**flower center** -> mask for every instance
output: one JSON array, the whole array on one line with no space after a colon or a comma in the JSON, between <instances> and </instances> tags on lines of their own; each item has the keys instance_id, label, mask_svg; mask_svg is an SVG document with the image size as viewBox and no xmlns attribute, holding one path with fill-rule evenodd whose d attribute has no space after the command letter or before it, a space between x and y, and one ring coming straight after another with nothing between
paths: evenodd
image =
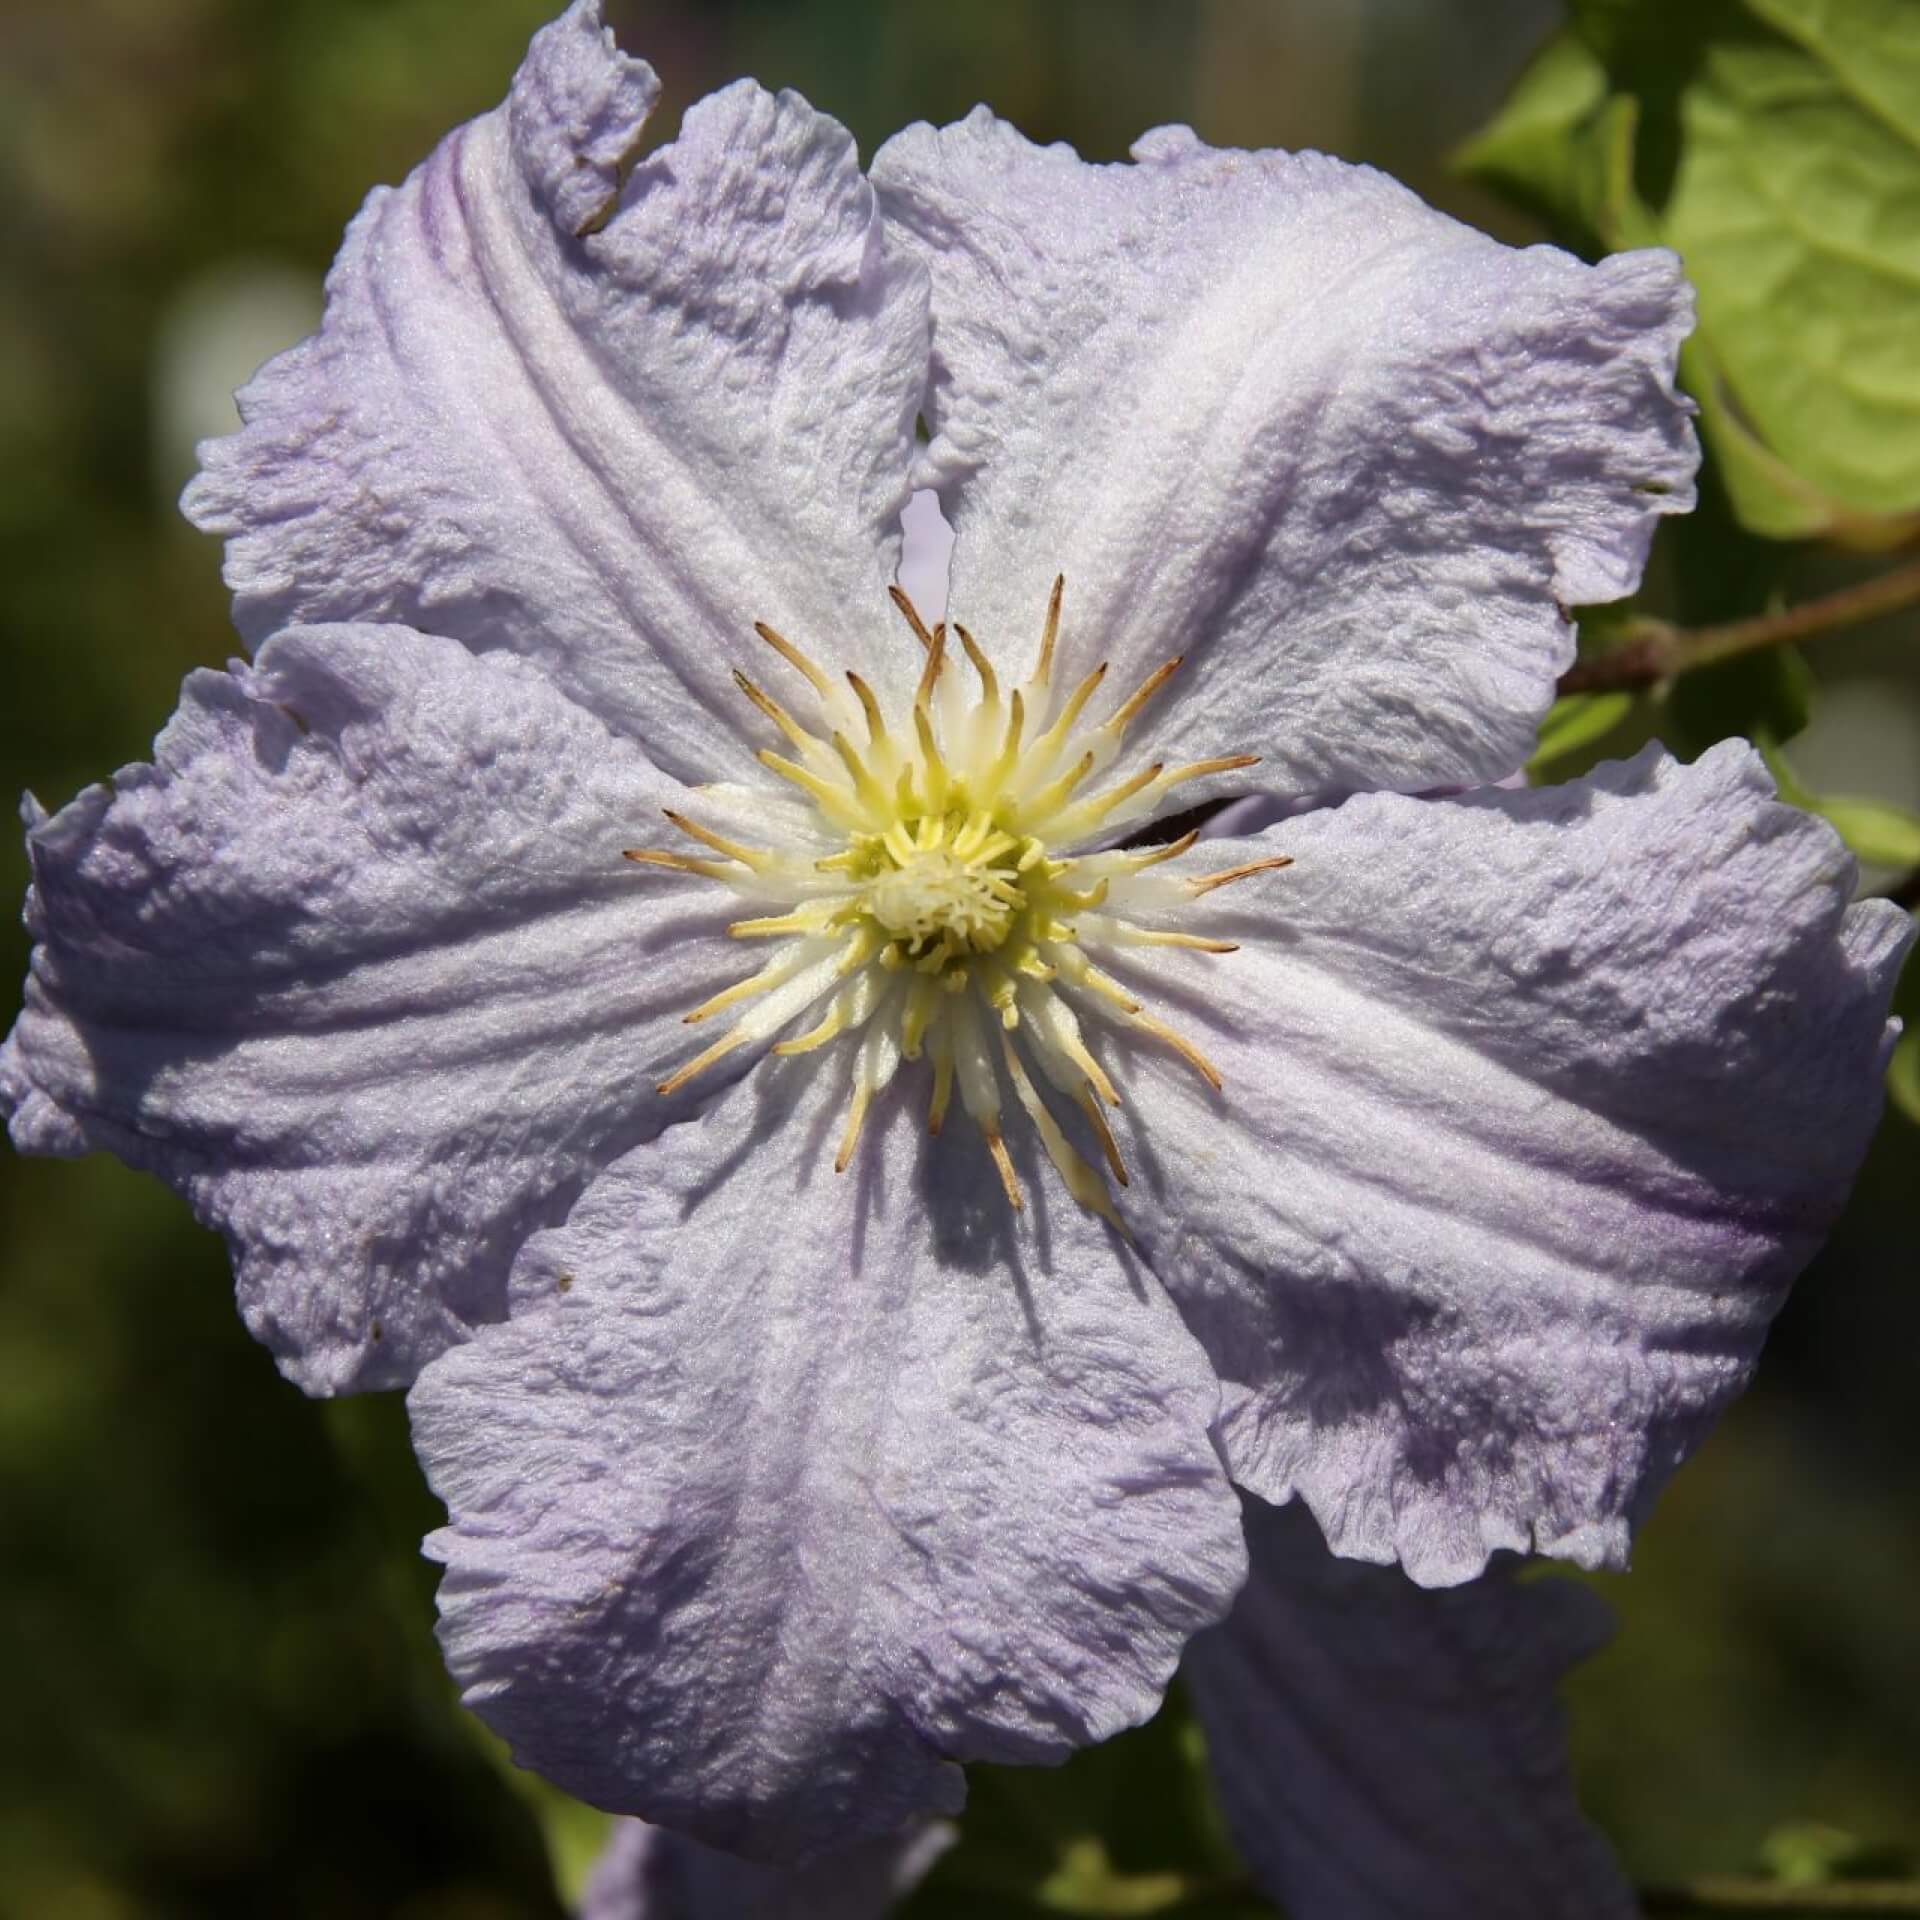
<instances>
[{"instance_id":1,"label":"flower center","mask_svg":"<svg viewBox=\"0 0 1920 1920\"><path fill-rule=\"evenodd\" d=\"M968 954L992 952L1002 946L1026 902L1014 863L1006 857L1019 851L1019 840L994 826L989 814L975 812L955 826L951 814L896 824L878 845L883 866L864 891L864 911L901 944L902 960L925 972L944 972L949 962Z\"/></svg>"},{"instance_id":2,"label":"flower center","mask_svg":"<svg viewBox=\"0 0 1920 1920\"><path fill-rule=\"evenodd\" d=\"M845 1035L854 1047L850 1109L835 1168L850 1165L871 1100L903 1060L931 1059L930 1132L939 1133L954 1091L983 1134L1013 1208L1023 1200L1001 1130L1002 1092L1010 1088L1076 1200L1118 1224L1106 1185L1077 1148L1047 1094L1072 1102L1111 1178L1129 1179L1103 1112L1121 1097L1080 1024L1082 1012L1144 1032L1173 1049L1216 1091L1220 1074L1092 956L1134 968L1156 946L1229 954L1235 944L1160 923L1218 887L1290 861L1282 855L1180 880L1160 870L1194 846L1196 834L1140 851L1110 845L1183 782L1255 764L1242 754L1169 769L1158 761L1101 790L1097 785L1136 717L1181 663L1169 659L1097 726L1080 720L1108 672L1103 663L1061 699L1052 678L1064 583L1056 580L1033 673L1006 695L988 658L963 626L952 627L979 686L972 699L948 670L946 625L929 630L898 588L893 595L922 649L924 666L907 725L890 727L873 692L851 671L844 691L793 644L764 624L755 629L811 691L811 726L741 672L735 682L794 751L759 750L762 764L808 796L816 821L809 846L747 847L671 811L674 827L721 859L661 849L628 849L629 861L699 874L786 910L733 922L733 938L778 942L769 962L686 1014L689 1024L744 1007L727 1032L660 1085L669 1094L741 1046L770 1043L774 1054L808 1054ZM819 1016L802 1032L774 1039L809 1011Z\"/></svg>"}]
</instances>

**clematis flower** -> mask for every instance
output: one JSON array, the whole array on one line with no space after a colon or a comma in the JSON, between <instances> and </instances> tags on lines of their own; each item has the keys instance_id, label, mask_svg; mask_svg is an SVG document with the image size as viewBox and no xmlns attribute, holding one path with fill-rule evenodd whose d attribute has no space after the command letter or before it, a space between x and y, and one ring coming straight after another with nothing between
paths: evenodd
<instances>
[{"instance_id":1,"label":"clematis flower","mask_svg":"<svg viewBox=\"0 0 1920 1920\"><path fill-rule=\"evenodd\" d=\"M1640 1911L1604 1839L1583 1819L1572 1790L1556 1688L1567 1669L1597 1649L1611 1631L1607 1608L1592 1591L1560 1579L1516 1580L1513 1559L1504 1555L1471 1583L1426 1591L1391 1569L1330 1555L1305 1511L1246 1501L1250 1578L1228 1621L1193 1640L1182 1667L1227 1825L1256 1882L1298 1920L1630 1920Z\"/></svg>"},{"instance_id":2,"label":"clematis flower","mask_svg":"<svg viewBox=\"0 0 1920 1920\"><path fill-rule=\"evenodd\" d=\"M1655 751L1560 790L1413 797L1511 775L1572 651L1565 606L1629 593L1658 515L1687 505L1696 449L1670 374L1688 297L1671 256L1512 252L1439 216L1382 176L1318 157L1218 152L1163 128L1114 168L1031 144L986 113L889 141L863 178L848 135L797 97L738 84L692 107L672 143L635 158L658 85L582 0L537 38L503 108L459 130L350 229L319 334L258 375L186 503L220 534L251 663L191 677L152 762L29 822L34 973L0 1070L14 1140L28 1151L107 1149L172 1181L230 1242L246 1322L310 1392L409 1384L417 1448L446 1504L441 1639L467 1699L528 1763L581 1797L767 1861L847 1847L960 1804L964 1761L1049 1761L1150 1713L1189 1636L1224 1616L1246 1571L1239 1496L1306 1503L1333 1549L1445 1586L1509 1548L1615 1565L1653 1493L1747 1376L1769 1318L1838 1206L1874 1121L1904 915L1849 903L1851 861L1737 746L1683 768ZM888 600L912 484L936 488L956 531L949 617ZM1243 838L1152 841L1155 822L1199 799L1351 794Z\"/></svg>"}]
</instances>

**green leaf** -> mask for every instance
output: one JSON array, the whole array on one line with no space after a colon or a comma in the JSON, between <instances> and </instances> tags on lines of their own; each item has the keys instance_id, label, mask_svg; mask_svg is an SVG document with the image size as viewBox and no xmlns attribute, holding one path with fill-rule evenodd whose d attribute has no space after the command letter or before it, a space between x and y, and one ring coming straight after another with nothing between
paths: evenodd
<instances>
[{"instance_id":1,"label":"green leaf","mask_svg":"<svg viewBox=\"0 0 1920 1920\"><path fill-rule=\"evenodd\" d=\"M1702 343L1714 374L1716 449L1733 412L1750 435L1829 504L1833 532L1861 531L1852 522L1920 515L1920 41L1910 4L1902 0L1903 33L1887 0L1748 0L1749 13L1782 30L1774 34L1736 17L1708 48L1680 103L1681 156L1661 223L1699 289ZM1862 80L1867 68L1883 76L1872 88Z\"/></svg>"},{"instance_id":2,"label":"green leaf","mask_svg":"<svg viewBox=\"0 0 1920 1920\"><path fill-rule=\"evenodd\" d=\"M1905 869L1920 867L1920 815L1873 799L1844 796L1823 796L1813 808L1834 825L1853 852L1862 860L1875 865Z\"/></svg>"},{"instance_id":3,"label":"green leaf","mask_svg":"<svg viewBox=\"0 0 1920 1920\"><path fill-rule=\"evenodd\" d=\"M1586 137L1586 127L1608 100L1608 78L1601 61L1578 35L1567 29L1553 38L1531 62L1492 121L1453 154L1454 167L1536 213L1565 235L1597 234L1588 206L1588 184L1577 155Z\"/></svg>"},{"instance_id":4,"label":"green leaf","mask_svg":"<svg viewBox=\"0 0 1920 1920\"><path fill-rule=\"evenodd\" d=\"M1634 695L1624 692L1567 695L1556 701L1542 722L1536 749L1528 764L1529 771L1540 772L1598 742L1626 720L1636 706Z\"/></svg>"},{"instance_id":5,"label":"green leaf","mask_svg":"<svg viewBox=\"0 0 1920 1920\"><path fill-rule=\"evenodd\" d=\"M1681 381L1700 404L1703 431L1742 524L1771 540L1826 536L1864 547L1892 545L1920 531L1920 39L1912 0L1572 0L1573 23L1529 66L1500 114L1459 153L1462 170L1545 219L1558 237L1586 252L1661 243L1681 251L1699 294L1699 327L1681 355Z\"/></svg>"},{"instance_id":6,"label":"green leaf","mask_svg":"<svg viewBox=\"0 0 1920 1920\"><path fill-rule=\"evenodd\" d=\"M1777 747L1762 739L1759 746L1783 800L1828 820L1859 859L1873 864L1904 869L1920 867L1920 817L1906 810L1871 798L1816 795L1801 782Z\"/></svg>"},{"instance_id":7,"label":"green leaf","mask_svg":"<svg viewBox=\"0 0 1920 1920\"><path fill-rule=\"evenodd\" d=\"M961 1836L902 1909L902 1920L972 1920L973 1915L1155 1916L1155 1920L1268 1912L1249 1892L1213 1807L1200 1736L1176 1688L1153 1722L1076 1754L1059 1769L970 1767Z\"/></svg>"},{"instance_id":8,"label":"green leaf","mask_svg":"<svg viewBox=\"0 0 1920 1920\"><path fill-rule=\"evenodd\" d=\"M580 1901L593 1866L607 1842L614 1817L573 1798L540 1777L512 1763L507 1745L473 1716L462 1715L465 1729L490 1758L500 1775L528 1807L544 1841L555 1890L563 1907L571 1914Z\"/></svg>"}]
</instances>

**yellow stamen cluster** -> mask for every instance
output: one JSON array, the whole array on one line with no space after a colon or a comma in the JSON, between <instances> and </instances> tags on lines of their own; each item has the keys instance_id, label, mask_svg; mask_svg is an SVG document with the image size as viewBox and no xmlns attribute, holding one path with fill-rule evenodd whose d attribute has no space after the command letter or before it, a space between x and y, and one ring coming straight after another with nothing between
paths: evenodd
<instances>
[{"instance_id":1,"label":"yellow stamen cluster","mask_svg":"<svg viewBox=\"0 0 1920 1920\"><path fill-rule=\"evenodd\" d=\"M1151 849L1072 852L1090 841L1112 841L1186 781L1255 764L1246 754L1169 768L1158 761L1100 788L1132 722L1181 663L1169 659L1098 725L1081 723L1108 670L1101 664L1061 699L1052 681L1064 583L1056 579L1033 672L1004 694L992 664L964 626L951 627L978 689L950 671L948 626L927 627L902 591L893 594L924 655L908 727L891 729L871 688L849 671L844 692L802 651L765 624L755 630L808 689L809 724L742 672L735 682L793 751L760 750L761 763L806 795L835 849L799 851L742 846L673 811L666 818L710 855L632 848L628 860L707 876L783 911L732 923L734 938L778 942L769 963L686 1014L690 1025L742 1008L729 1030L660 1085L670 1094L737 1049L771 1042L774 1054L808 1053L845 1034L855 1049L849 1110L835 1169L850 1165L871 1101L905 1059L932 1062L929 1131L939 1133L955 1090L983 1135L1013 1208L1023 1200L1001 1128L1002 1073L1076 1201L1115 1220L1107 1186L1074 1148L1031 1072L1078 1107L1115 1182L1129 1178L1103 1111L1121 1097L1088 1042L1075 1006L1146 1033L1175 1051L1215 1090L1222 1084L1215 1067L1090 958L1089 952L1168 945L1225 954L1235 943L1136 923L1131 914L1183 904L1253 873L1290 864L1281 856L1178 881L1158 870L1193 847L1196 834ZM809 1012L814 1024L776 1043L774 1036Z\"/></svg>"}]
</instances>

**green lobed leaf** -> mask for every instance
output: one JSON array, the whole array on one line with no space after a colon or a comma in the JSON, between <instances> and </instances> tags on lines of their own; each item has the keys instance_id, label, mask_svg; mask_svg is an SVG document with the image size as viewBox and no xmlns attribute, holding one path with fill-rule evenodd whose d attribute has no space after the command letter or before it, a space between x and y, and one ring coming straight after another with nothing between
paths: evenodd
<instances>
[{"instance_id":1,"label":"green lobed leaf","mask_svg":"<svg viewBox=\"0 0 1920 1920\"><path fill-rule=\"evenodd\" d=\"M1724 381L1726 396L1779 459L1852 516L1905 516L1920 511L1920 119L1884 118L1855 92L1826 45L1731 33L1710 47L1681 103L1681 160L1661 223L1699 289L1703 338ZM1920 37L1870 33L1867 8L1826 9L1808 0L1759 0L1756 12L1819 14L1852 61L1874 52L1893 69L1910 62L1914 92L1920 93ZM1906 89L1896 84L1890 98L1904 109Z\"/></svg>"},{"instance_id":2,"label":"green lobed leaf","mask_svg":"<svg viewBox=\"0 0 1920 1920\"><path fill-rule=\"evenodd\" d=\"M1682 352L1681 381L1700 404L1703 429L1741 523L1771 540L1826 536L1869 547L1897 543L1920 529L1920 5L1897 0L1572 0L1573 23L1534 60L1495 119L1458 154L1461 169L1545 219L1558 237L1588 253L1658 243L1678 249L1699 292L1699 327Z\"/></svg>"}]
</instances>

